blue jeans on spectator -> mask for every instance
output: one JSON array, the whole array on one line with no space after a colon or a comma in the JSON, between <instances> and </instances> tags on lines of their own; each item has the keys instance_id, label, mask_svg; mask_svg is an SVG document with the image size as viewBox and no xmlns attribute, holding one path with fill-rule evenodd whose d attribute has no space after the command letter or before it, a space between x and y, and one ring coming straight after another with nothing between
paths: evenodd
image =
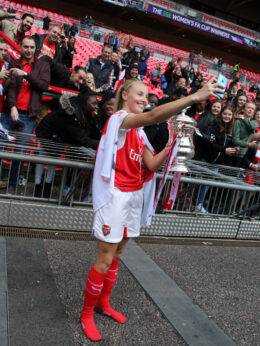
<instances>
[{"instance_id":1,"label":"blue jeans on spectator","mask_svg":"<svg viewBox=\"0 0 260 346\"><path fill-rule=\"evenodd\" d=\"M204 203L204 199L207 192L209 188L209 186L205 185L201 185L200 188L200 190L197 202L197 206ZM209 168L214 172L218 172L218 168L216 167L213 168ZM203 162L208 162L203 158L201 158L200 161Z\"/></svg>"},{"instance_id":2,"label":"blue jeans on spectator","mask_svg":"<svg viewBox=\"0 0 260 346\"><path fill-rule=\"evenodd\" d=\"M22 133L32 134L35 127L36 121L36 117L31 118L28 114L19 113L19 117L20 123L13 121L9 115L2 113L1 116L1 122L4 128L9 131L14 131ZM19 166L22 167L22 162L18 161L12 161L12 164L9 179L9 183L8 185L9 189L15 191L17 183L17 180L19 172ZM30 138L25 137L21 137L16 139L16 144L20 145L25 146L29 144ZM15 152L23 153L27 151L22 149L18 147Z\"/></svg>"}]
</instances>

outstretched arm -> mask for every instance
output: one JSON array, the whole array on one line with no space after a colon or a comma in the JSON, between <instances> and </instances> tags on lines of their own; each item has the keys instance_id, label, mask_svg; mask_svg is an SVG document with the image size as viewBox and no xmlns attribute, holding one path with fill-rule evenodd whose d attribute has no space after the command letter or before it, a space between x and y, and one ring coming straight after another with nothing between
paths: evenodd
<instances>
[{"instance_id":1,"label":"outstretched arm","mask_svg":"<svg viewBox=\"0 0 260 346\"><path fill-rule=\"evenodd\" d=\"M206 100L211 96L218 98L220 98L215 94L223 91L220 84L216 83L216 81L213 77L211 80L195 93L183 98L160 106L155 108L149 112L138 114L130 114L126 116L121 126L121 128L127 129L131 128L135 128L152 125L156 123L160 123L167 120L172 116L177 114L182 111L182 109L186 108L194 103Z\"/></svg>"}]
</instances>

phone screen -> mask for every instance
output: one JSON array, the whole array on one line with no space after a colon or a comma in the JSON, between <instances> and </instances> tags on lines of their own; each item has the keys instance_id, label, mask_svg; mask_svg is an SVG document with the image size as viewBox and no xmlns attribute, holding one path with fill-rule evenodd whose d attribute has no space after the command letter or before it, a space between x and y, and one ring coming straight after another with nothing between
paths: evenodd
<instances>
[{"instance_id":1,"label":"phone screen","mask_svg":"<svg viewBox=\"0 0 260 346\"><path fill-rule=\"evenodd\" d=\"M228 81L226 77L221 74L218 75L217 83L222 84L223 86L223 93L216 93L216 95L217 95L221 98L225 97L224 96L224 92L226 88L227 84L227 80Z\"/></svg>"}]
</instances>

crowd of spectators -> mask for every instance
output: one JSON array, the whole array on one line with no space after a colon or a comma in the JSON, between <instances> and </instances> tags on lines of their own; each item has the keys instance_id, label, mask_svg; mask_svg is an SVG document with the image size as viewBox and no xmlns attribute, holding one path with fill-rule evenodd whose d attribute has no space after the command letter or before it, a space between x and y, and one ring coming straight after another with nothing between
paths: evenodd
<instances>
[{"instance_id":1,"label":"crowd of spectators","mask_svg":"<svg viewBox=\"0 0 260 346\"><path fill-rule=\"evenodd\" d=\"M196 71L193 66L196 57L198 67L203 57L202 51L196 56L193 50L190 54L188 64L184 64L181 58L173 57L164 71L157 63L155 70L149 71L147 65L151 53L145 46L141 48L135 45L132 36L124 37L119 34L113 33L106 36L100 55L91 58L82 66L76 66L72 69L78 30L76 25L66 28L55 24L49 26L50 22L46 16L44 23L47 33L41 35L25 36L32 26L35 19L29 13L20 17L14 12L0 12L0 27L3 33L13 41L19 44L22 54L20 59L14 61L7 53L6 40L0 38L1 118L2 125L9 130L31 133L36 129L37 137L84 146L96 149L107 118L112 114L116 90L125 79L138 78L148 85L150 93L147 107L153 108L195 92L207 82L199 67ZM233 83L225 90L223 98L195 104L188 110L188 114L197 121L197 130L194 136L195 150L195 159L207 162L247 168L255 171L259 171L260 111L260 92L257 83L253 83L250 89L255 95L255 99L249 99L244 87L237 89L237 80L239 69L239 62L234 67ZM167 143L169 136L167 123L153 125L145 130L156 152L160 151ZM48 90L48 85L79 92L78 95L62 95L59 100L42 100L42 93ZM9 192L14 193L19 172L19 162L13 162L11 176L9 183ZM91 17L84 17L81 21L81 26L92 29L94 22ZM36 184L40 186L43 167L38 165L36 171ZM203 191L197 207L203 212ZM223 62L221 57L216 63L220 72ZM20 20L18 24L9 20L11 17ZM52 173L50 177L47 183L51 183ZM46 150L42 147L42 154ZM39 193L39 187L35 193Z\"/></svg>"}]
</instances>

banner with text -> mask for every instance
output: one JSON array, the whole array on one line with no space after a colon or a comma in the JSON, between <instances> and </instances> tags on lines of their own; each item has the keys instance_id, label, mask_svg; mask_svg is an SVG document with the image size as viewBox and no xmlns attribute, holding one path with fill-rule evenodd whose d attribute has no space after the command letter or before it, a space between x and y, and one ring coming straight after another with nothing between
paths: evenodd
<instances>
[{"instance_id":1,"label":"banner with text","mask_svg":"<svg viewBox=\"0 0 260 346\"><path fill-rule=\"evenodd\" d=\"M237 43L242 44L255 49L260 49L260 42L255 41L251 39L246 38L233 33L199 21L191 18L186 17L175 12L174 11L165 9L159 6L150 4L146 1L132 0L103 0L117 5L133 7L139 10L148 12L168 19L174 21L187 25L196 29L201 30L214 35L230 40Z\"/></svg>"}]
</instances>

